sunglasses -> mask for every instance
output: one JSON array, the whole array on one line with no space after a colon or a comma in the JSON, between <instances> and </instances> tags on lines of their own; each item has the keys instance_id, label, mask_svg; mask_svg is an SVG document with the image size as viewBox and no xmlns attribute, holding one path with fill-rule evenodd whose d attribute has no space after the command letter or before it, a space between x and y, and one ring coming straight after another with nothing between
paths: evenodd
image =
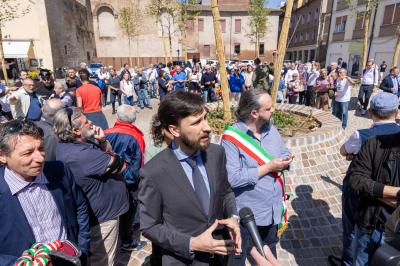
<instances>
[{"instance_id":1,"label":"sunglasses","mask_svg":"<svg viewBox=\"0 0 400 266\"><path fill-rule=\"evenodd\" d=\"M25 123L34 124L28 120L27 120L24 118L17 118L17 119L7 122L4 124L3 125L8 134L11 134L20 132L23 127L24 122Z\"/></svg>"}]
</instances>

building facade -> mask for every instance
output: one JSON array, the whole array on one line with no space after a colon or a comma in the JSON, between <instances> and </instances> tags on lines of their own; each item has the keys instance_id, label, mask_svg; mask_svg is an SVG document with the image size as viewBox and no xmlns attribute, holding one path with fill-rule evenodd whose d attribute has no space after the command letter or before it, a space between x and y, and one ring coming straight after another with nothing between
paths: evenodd
<instances>
[{"instance_id":1,"label":"building facade","mask_svg":"<svg viewBox=\"0 0 400 266\"><path fill-rule=\"evenodd\" d=\"M24 16L6 23L2 28L4 52L6 60L19 70L24 69L47 68L53 70L64 67L71 66L78 66L79 62L85 62L89 61L96 56L90 4L90 0L66 0L62 1L46 0L35 0L31 7L30 12ZM26 0L19 0L20 7L25 7L32 1Z\"/></svg>"},{"instance_id":2,"label":"building facade","mask_svg":"<svg viewBox=\"0 0 400 266\"><path fill-rule=\"evenodd\" d=\"M348 62L348 70L352 76L358 76L363 67L361 61L363 42L365 12L365 0L358 0L356 4L356 10L349 9L345 1L341 0L335 0L333 9L332 24L330 30L330 38L327 59L330 62L336 62L338 58L342 58L346 62ZM369 47L367 51L367 58L372 59L379 65L382 61L386 61L389 66L392 65L393 55L397 39L396 29L400 24L400 2L397 0L381 0L377 9L372 11L369 35ZM394 63L399 65L400 61Z\"/></svg>"},{"instance_id":3,"label":"building facade","mask_svg":"<svg viewBox=\"0 0 400 266\"><path fill-rule=\"evenodd\" d=\"M127 63L130 56L134 65L146 66L152 63L165 62L165 54L170 55L173 60L183 59L182 35L173 19L170 28L164 30L164 32L170 31L172 36L170 43L167 35L163 34L159 24L154 17L147 15L145 11L150 1L148 0L139 1L139 7L143 12L140 35L134 38L133 43L129 46L127 37L120 28L118 15L121 9L129 6L130 0L91 0L92 11L97 53L97 60L105 64L120 67L123 63ZM255 53L255 45L247 35L248 31L248 0L219 0L219 4L225 45L225 55L227 59L254 59ZM213 23L210 1L204 1L197 7L199 12L195 19L187 23L186 28L187 37L186 48L189 59L216 59L216 54ZM272 10L268 19L269 31L260 43L261 53L266 60L271 60L273 50L277 48L278 30L278 25L280 10Z\"/></svg>"},{"instance_id":4,"label":"building facade","mask_svg":"<svg viewBox=\"0 0 400 266\"><path fill-rule=\"evenodd\" d=\"M285 59L293 61L300 60L303 62L312 61L318 61L324 65L326 60L327 46L329 39L329 32L331 20L332 8L333 0L298 0L294 1L291 19L289 29L287 49ZM283 19L283 13L280 18L280 28L282 27ZM285 8L283 5L283 12Z\"/></svg>"}]
</instances>

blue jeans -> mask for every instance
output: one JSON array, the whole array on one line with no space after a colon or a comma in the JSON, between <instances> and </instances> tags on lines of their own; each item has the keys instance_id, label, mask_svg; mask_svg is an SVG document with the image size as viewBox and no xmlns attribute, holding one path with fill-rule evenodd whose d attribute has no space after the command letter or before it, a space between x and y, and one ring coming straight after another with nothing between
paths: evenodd
<instances>
[{"instance_id":1,"label":"blue jeans","mask_svg":"<svg viewBox=\"0 0 400 266\"><path fill-rule=\"evenodd\" d=\"M353 262L353 256L354 252L352 243L355 237L355 223L354 214L357 208L357 195L354 193L349 191L349 178L347 177L343 180L342 205L342 227L343 231L342 236L343 248L342 254L343 266L351 266Z\"/></svg>"},{"instance_id":2,"label":"blue jeans","mask_svg":"<svg viewBox=\"0 0 400 266\"><path fill-rule=\"evenodd\" d=\"M374 85L361 85L359 90L358 99L364 110L368 110L367 109L369 103L369 100L371 96Z\"/></svg>"},{"instance_id":3,"label":"blue jeans","mask_svg":"<svg viewBox=\"0 0 400 266\"><path fill-rule=\"evenodd\" d=\"M276 246L279 240L277 236L277 225L272 225L268 226L257 226L263 245L268 245L275 257L277 257ZM247 257L252 265L256 265L254 261L250 256L250 251L253 245L252 245L250 236L245 228L241 226L240 228L241 232L242 242L242 254L234 257L234 261L233 266L241 266L245 265L246 259Z\"/></svg>"},{"instance_id":4,"label":"blue jeans","mask_svg":"<svg viewBox=\"0 0 400 266\"><path fill-rule=\"evenodd\" d=\"M348 117L349 101L347 102L341 102L333 101L333 105L332 103L333 108L332 113L338 118L342 121L342 127L345 128L347 127Z\"/></svg>"},{"instance_id":5,"label":"blue jeans","mask_svg":"<svg viewBox=\"0 0 400 266\"><path fill-rule=\"evenodd\" d=\"M139 105L142 109L145 106L150 106L150 102L148 94L146 89L139 89L139 97L138 102L139 100Z\"/></svg>"},{"instance_id":6,"label":"blue jeans","mask_svg":"<svg viewBox=\"0 0 400 266\"><path fill-rule=\"evenodd\" d=\"M133 96L127 97L128 96L124 96L124 102L125 104L133 106L134 102L133 100Z\"/></svg>"},{"instance_id":7,"label":"blue jeans","mask_svg":"<svg viewBox=\"0 0 400 266\"><path fill-rule=\"evenodd\" d=\"M208 88L203 88L202 93L202 97L204 102L207 103L208 101Z\"/></svg>"},{"instance_id":8,"label":"blue jeans","mask_svg":"<svg viewBox=\"0 0 400 266\"><path fill-rule=\"evenodd\" d=\"M371 259L373 254L379 247L383 242L383 232L377 231L379 230L374 230L371 234L363 233L356 225L355 232L355 238L353 241L354 252L353 259L353 266L367 266Z\"/></svg>"},{"instance_id":9,"label":"blue jeans","mask_svg":"<svg viewBox=\"0 0 400 266\"><path fill-rule=\"evenodd\" d=\"M150 96L151 98L156 97L156 91L155 84L156 80L150 80L149 82Z\"/></svg>"}]
</instances>

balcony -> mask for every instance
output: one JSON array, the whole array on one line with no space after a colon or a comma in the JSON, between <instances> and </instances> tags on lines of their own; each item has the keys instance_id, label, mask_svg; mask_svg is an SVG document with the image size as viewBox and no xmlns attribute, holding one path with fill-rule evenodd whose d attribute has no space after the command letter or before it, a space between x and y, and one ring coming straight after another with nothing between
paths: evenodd
<instances>
[{"instance_id":1,"label":"balcony","mask_svg":"<svg viewBox=\"0 0 400 266\"><path fill-rule=\"evenodd\" d=\"M392 36L395 34L397 29L400 24L386 24L388 25L383 25L380 27L379 36L379 37L383 37Z\"/></svg>"},{"instance_id":2,"label":"balcony","mask_svg":"<svg viewBox=\"0 0 400 266\"><path fill-rule=\"evenodd\" d=\"M344 41L345 34L344 30L343 32L339 32L333 33L332 40L334 42Z\"/></svg>"},{"instance_id":3,"label":"balcony","mask_svg":"<svg viewBox=\"0 0 400 266\"><path fill-rule=\"evenodd\" d=\"M364 38L364 29L354 29L353 32L352 39L360 39Z\"/></svg>"}]
</instances>

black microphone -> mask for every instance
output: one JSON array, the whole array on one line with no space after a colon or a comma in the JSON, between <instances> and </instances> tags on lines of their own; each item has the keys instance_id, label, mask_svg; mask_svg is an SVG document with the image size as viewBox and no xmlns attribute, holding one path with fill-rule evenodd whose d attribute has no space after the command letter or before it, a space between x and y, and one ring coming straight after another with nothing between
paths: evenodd
<instances>
[{"instance_id":1,"label":"black microphone","mask_svg":"<svg viewBox=\"0 0 400 266\"><path fill-rule=\"evenodd\" d=\"M247 207L244 207L239 210L240 222L242 226L246 228L246 229L250 235L253 243L259 253L265 258L266 258L265 254L263 250L263 247L260 235L257 227L255 221L254 215L251 209Z\"/></svg>"}]
</instances>

